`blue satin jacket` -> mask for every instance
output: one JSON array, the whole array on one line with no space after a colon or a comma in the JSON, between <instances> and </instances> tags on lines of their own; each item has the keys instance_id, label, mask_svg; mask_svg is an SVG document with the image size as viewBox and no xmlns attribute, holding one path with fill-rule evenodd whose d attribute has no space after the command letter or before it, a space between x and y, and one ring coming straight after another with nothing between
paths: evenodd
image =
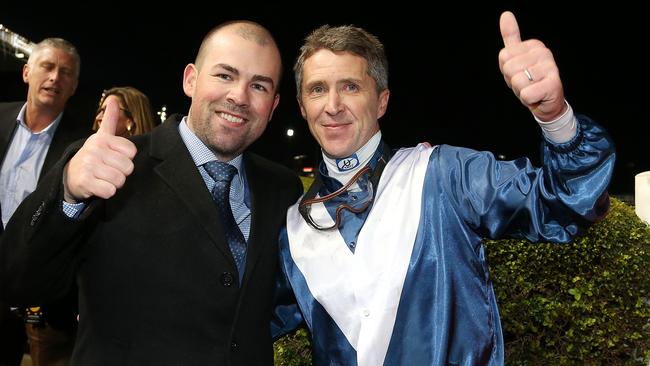
<instances>
[{"instance_id":1,"label":"blue satin jacket","mask_svg":"<svg viewBox=\"0 0 650 366\"><path fill-rule=\"evenodd\" d=\"M543 167L537 169L525 158L509 161L498 161L491 153L444 145L439 146L430 153L424 177L421 199L412 204L420 205L420 216L411 218L419 221L400 295L395 319L383 365L502 365L504 361L504 347L497 304L488 269L482 238L517 237L535 241L567 242L606 214L609 206L607 189L615 163L614 145L603 129L586 117L578 116L578 132L574 139L564 144L543 143ZM281 234L281 265L285 282L279 284L279 298L285 301L276 308L277 321L273 328L276 335L294 327L304 320L312 333L314 363L318 365L358 365L357 352L332 318L311 292L304 275L293 260L286 229ZM289 301L294 294L298 305ZM389 184L385 189L396 189Z\"/></svg>"}]
</instances>

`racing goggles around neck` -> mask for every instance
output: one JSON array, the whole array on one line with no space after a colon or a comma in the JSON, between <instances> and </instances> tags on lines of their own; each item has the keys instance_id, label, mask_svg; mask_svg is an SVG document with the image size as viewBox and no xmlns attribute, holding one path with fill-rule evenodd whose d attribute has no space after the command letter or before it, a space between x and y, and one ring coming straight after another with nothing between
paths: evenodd
<instances>
[{"instance_id":1,"label":"racing goggles around neck","mask_svg":"<svg viewBox=\"0 0 650 366\"><path fill-rule=\"evenodd\" d=\"M368 189L368 199L359 207L354 207L348 204L343 203L336 207L334 224L329 226L318 224L311 214L311 209L313 204L326 202L344 193L364 174L370 172L371 170L370 166L366 166L357 172L344 186L332 193L321 197L303 199L299 204L298 209L301 215L309 225L318 230L331 230L339 227L341 222L341 211L346 210L355 213L360 213L365 211L373 201L374 197L373 190L373 183L369 180L367 185Z\"/></svg>"}]
</instances>

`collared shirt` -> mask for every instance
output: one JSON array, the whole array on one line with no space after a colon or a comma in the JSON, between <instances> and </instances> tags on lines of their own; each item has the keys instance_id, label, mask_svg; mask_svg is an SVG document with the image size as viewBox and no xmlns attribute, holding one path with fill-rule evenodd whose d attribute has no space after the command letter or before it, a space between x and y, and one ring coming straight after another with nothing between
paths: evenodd
<instances>
[{"instance_id":1,"label":"collared shirt","mask_svg":"<svg viewBox=\"0 0 650 366\"><path fill-rule=\"evenodd\" d=\"M246 241L248 241L250 230L251 221L250 200L250 194L243 165L243 157L241 154L230 161L225 162L237 168L237 174L233 177L230 189L230 202L233 215L237 224L242 232ZM188 128L185 116L179 124L179 131L180 135L188 149L192 158L200 173L209 191L211 192L216 183L207 172L203 165L209 161L218 160L214 153Z\"/></svg>"},{"instance_id":2,"label":"collared shirt","mask_svg":"<svg viewBox=\"0 0 650 366\"><path fill-rule=\"evenodd\" d=\"M250 230L251 220L250 201L250 194L243 165L243 157L241 154L227 163L234 166L237 170L237 174L233 178L230 190L230 202L232 211L235 221L239 227L246 241L248 241ZM184 117L179 125L179 133L182 139L189 151L191 156L209 191L211 191L216 183L208 174L203 165L208 162L214 160L218 160L215 155L189 128L186 123L186 117ZM85 207L85 202L73 204L63 201L62 206L63 211L68 217L75 218L79 216Z\"/></svg>"},{"instance_id":3,"label":"collared shirt","mask_svg":"<svg viewBox=\"0 0 650 366\"><path fill-rule=\"evenodd\" d=\"M2 222L5 227L9 220L22 201L35 190L41 171L55 131L59 124L63 113L59 114L44 130L37 132L32 132L25 122L26 104L21 109L16 120L17 125L3 162L0 174L0 199L2 210Z\"/></svg>"}]
</instances>

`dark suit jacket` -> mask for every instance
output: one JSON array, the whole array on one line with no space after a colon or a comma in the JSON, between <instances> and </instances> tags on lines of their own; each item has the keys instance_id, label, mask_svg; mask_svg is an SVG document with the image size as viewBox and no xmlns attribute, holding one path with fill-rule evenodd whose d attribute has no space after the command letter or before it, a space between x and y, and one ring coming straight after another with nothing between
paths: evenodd
<instances>
[{"instance_id":1,"label":"dark suit jacket","mask_svg":"<svg viewBox=\"0 0 650 366\"><path fill-rule=\"evenodd\" d=\"M68 112L64 114L55 132L46 156L39 178L39 182L61 157L66 148L72 143L87 136L91 131L89 123L85 123L83 128ZM76 291L72 291L65 295L60 299L49 303L43 307L44 314L49 324L58 329L66 329L75 325L76 321ZM21 102L0 103L0 164L4 161L6 153L8 149L17 125L16 120L19 112L25 102ZM2 236L3 228L2 222L0 220L0 236ZM0 202L0 213L2 208ZM2 321L0 318L0 325Z\"/></svg>"},{"instance_id":2,"label":"dark suit jacket","mask_svg":"<svg viewBox=\"0 0 650 366\"><path fill-rule=\"evenodd\" d=\"M134 172L113 198L91 202L78 221L70 220L61 212L62 188L62 162L58 165L37 190L20 207L0 243L0 282L9 296L23 302L41 302L55 296L66 288L76 275L79 286L80 323L72 364L78 365L272 365L273 355L270 328L275 280L278 261L278 234L284 223L287 207L295 202L303 190L298 178L286 168L250 153L244 154L244 164L252 197L252 218L245 274L240 288L238 283L237 270L226 240L211 196L178 132L178 120L169 120L148 135L138 136L133 139L138 149Z\"/></svg>"},{"instance_id":3,"label":"dark suit jacket","mask_svg":"<svg viewBox=\"0 0 650 366\"><path fill-rule=\"evenodd\" d=\"M85 128L79 126L77 122L65 112L55 132L44 162L39 180L44 176L61 157L66 148L72 143L77 140L87 137L91 131L90 122ZM19 112L25 102L18 102L0 103L0 165L4 162L5 156L8 149L17 125L16 120ZM2 224L0 221L0 236L3 230Z\"/></svg>"}]
</instances>

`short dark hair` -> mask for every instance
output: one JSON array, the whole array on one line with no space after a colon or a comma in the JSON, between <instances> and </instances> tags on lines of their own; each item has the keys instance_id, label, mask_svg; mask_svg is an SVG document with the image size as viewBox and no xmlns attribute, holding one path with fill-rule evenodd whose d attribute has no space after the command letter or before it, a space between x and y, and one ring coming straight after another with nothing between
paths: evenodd
<instances>
[{"instance_id":1,"label":"short dark hair","mask_svg":"<svg viewBox=\"0 0 650 366\"><path fill-rule=\"evenodd\" d=\"M348 25L333 27L327 25L323 25L309 34L306 38L295 63L293 67L296 84L298 100L300 99L304 64L308 58L321 49L325 49L335 52L348 52L361 57L367 61L368 65L368 74L375 81L378 94L388 88L388 62L385 54L384 47L377 37L363 29L352 25Z\"/></svg>"},{"instance_id":2,"label":"short dark hair","mask_svg":"<svg viewBox=\"0 0 650 366\"><path fill-rule=\"evenodd\" d=\"M280 54L276 41L268 29L256 22L247 20L234 20L222 23L216 26L209 31L203 39L200 47L194 62L198 69L200 68L206 51L208 47L209 42L214 35L224 28L233 26L236 27L236 33L243 38L254 42L261 46L271 46L278 50L278 54ZM280 55L280 68L275 92L277 95L282 76L282 61Z\"/></svg>"}]
</instances>

